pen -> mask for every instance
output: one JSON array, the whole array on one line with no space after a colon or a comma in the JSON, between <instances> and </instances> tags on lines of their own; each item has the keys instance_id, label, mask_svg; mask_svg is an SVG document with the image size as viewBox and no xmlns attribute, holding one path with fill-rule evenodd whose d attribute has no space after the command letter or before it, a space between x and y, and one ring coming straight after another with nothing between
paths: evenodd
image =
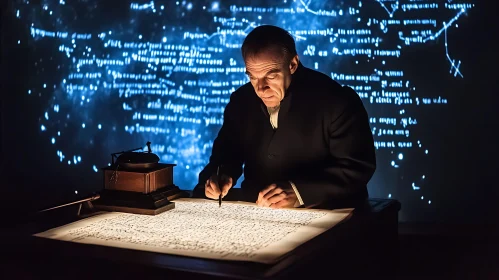
<instances>
[{"instance_id":1,"label":"pen","mask_svg":"<svg viewBox=\"0 0 499 280\"><path fill-rule=\"evenodd\" d=\"M220 166L218 166L217 169L217 182L220 190L219 201L219 207L221 207L222 199L222 189L220 185L221 178L220 177Z\"/></svg>"}]
</instances>

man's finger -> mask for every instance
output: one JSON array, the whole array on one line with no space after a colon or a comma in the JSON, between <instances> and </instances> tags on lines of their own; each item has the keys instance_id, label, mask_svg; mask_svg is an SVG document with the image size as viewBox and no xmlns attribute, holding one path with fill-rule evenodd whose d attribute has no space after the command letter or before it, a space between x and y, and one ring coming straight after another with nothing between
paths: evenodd
<instances>
[{"instance_id":1,"label":"man's finger","mask_svg":"<svg viewBox=\"0 0 499 280\"><path fill-rule=\"evenodd\" d=\"M217 183L212 181L210 181L210 185L215 194L218 195L221 193L220 189Z\"/></svg>"},{"instance_id":2,"label":"man's finger","mask_svg":"<svg viewBox=\"0 0 499 280\"><path fill-rule=\"evenodd\" d=\"M206 185L205 188L207 189L211 189L209 190L214 191L213 186L212 188L211 180L208 180Z\"/></svg>"},{"instance_id":3,"label":"man's finger","mask_svg":"<svg viewBox=\"0 0 499 280\"><path fill-rule=\"evenodd\" d=\"M268 202L272 204L273 203L277 203L286 198L287 198L287 194L285 192L281 192L281 193L275 195L267 199Z\"/></svg>"},{"instance_id":4,"label":"man's finger","mask_svg":"<svg viewBox=\"0 0 499 280\"><path fill-rule=\"evenodd\" d=\"M210 189L209 187L205 189L205 192L207 193L205 193L207 197L211 198L215 198L216 196L216 195L211 188Z\"/></svg>"},{"instance_id":5,"label":"man's finger","mask_svg":"<svg viewBox=\"0 0 499 280\"><path fill-rule=\"evenodd\" d=\"M283 192L282 188L276 187L275 188L266 193L263 197L264 199L268 200L270 198Z\"/></svg>"},{"instance_id":6,"label":"man's finger","mask_svg":"<svg viewBox=\"0 0 499 280\"><path fill-rule=\"evenodd\" d=\"M263 199L257 200L256 204L258 205L256 206L265 207L268 205L267 201L262 198Z\"/></svg>"},{"instance_id":7,"label":"man's finger","mask_svg":"<svg viewBox=\"0 0 499 280\"><path fill-rule=\"evenodd\" d=\"M276 203L271 204L270 208L277 209L287 207L289 203L288 198L287 200L286 198Z\"/></svg>"},{"instance_id":8,"label":"man's finger","mask_svg":"<svg viewBox=\"0 0 499 280\"><path fill-rule=\"evenodd\" d=\"M216 175L212 175L209 180L212 187L216 192L220 192L219 184L219 182L220 184L219 179Z\"/></svg>"},{"instance_id":9,"label":"man's finger","mask_svg":"<svg viewBox=\"0 0 499 280\"><path fill-rule=\"evenodd\" d=\"M229 178L227 183L222 187L222 196L225 197L232 186L233 180L232 182L232 178Z\"/></svg>"},{"instance_id":10,"label":"man's finger","mask_svg":"<svg viewBox=\"0 0 499 280\"><path fill-rule=\"evenodd\" d=\"M274 184L272 184L270 185L261 191L260 190L259 195L257 201L257 202L262 200L264 196L265 195L270 191L274 189L275 187L276 189L276 185Z\"/></svg>"},{"instance_id":11,"label":"man's finger","mask_svg":"<svg viewBox=\"0 0 499 280\"><path fill-rule=\"evenodd\" d=\"M272 205L272 201L268 199L262 198L257 204L260 206L266 207L270 207ZM278 195L276 195L272 197L276 201L280 201L282 198Z\"/></svg>"}]
</instances>

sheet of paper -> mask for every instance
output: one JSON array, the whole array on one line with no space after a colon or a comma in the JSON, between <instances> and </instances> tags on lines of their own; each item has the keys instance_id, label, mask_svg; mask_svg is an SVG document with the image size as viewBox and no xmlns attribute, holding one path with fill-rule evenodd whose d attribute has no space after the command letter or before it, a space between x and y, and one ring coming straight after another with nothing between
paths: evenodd
<instances>
[{"instance_id":1,"label":"sheet of paper","mask_svg":"<svg viewBox=\"0 0 499 280\"><path fill-rule=\"evenodd\" d=\"M66 241L147 251L203 258L268 263L273 263L297 247L349 217L354 209L326 210L296 209L274 209L259 207L254 203L240 202L224 202L220 208L217 201L184 198L175 200L175 208L155 216L110 212L98 215L40 233L35 236Z\"/></svg>"}]
</instances>

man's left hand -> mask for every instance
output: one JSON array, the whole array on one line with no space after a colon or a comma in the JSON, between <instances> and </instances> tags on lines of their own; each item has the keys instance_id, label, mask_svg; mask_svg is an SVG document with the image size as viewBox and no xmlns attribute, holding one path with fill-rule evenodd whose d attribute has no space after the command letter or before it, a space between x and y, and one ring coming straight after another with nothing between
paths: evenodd
<instances>
[{"instance_id":1,"label":"man's left hand","mask_svg":"<svg viewBox=\"0 0 499 280\"><path fill-rule=\"evenodd\" d=\"M290 208L294 206L298 199L293 189L290 184L281 185L271 184L260 192L256 204L259 206L274 208Z\"/></svg>"}]
</instances>

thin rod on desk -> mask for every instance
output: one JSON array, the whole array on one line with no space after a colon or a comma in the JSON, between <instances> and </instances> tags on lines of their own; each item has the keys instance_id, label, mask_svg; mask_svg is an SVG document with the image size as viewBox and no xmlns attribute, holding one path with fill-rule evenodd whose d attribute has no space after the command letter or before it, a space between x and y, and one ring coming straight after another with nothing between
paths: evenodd
<instances>
[{"instance_id":1,"label":"thin rod on desk","mask_svg":"<svg viewBox=\"0 0 499 280\"><path fill-rule=\"evenodd\" d=\"M63 207L80 203L92 201L96 200L100 198L100 195L98 194L94 195L94 196L77 201L53 207L39 211L39 212L43 212L59 208Z\"/></svg>"}]
</instances>

